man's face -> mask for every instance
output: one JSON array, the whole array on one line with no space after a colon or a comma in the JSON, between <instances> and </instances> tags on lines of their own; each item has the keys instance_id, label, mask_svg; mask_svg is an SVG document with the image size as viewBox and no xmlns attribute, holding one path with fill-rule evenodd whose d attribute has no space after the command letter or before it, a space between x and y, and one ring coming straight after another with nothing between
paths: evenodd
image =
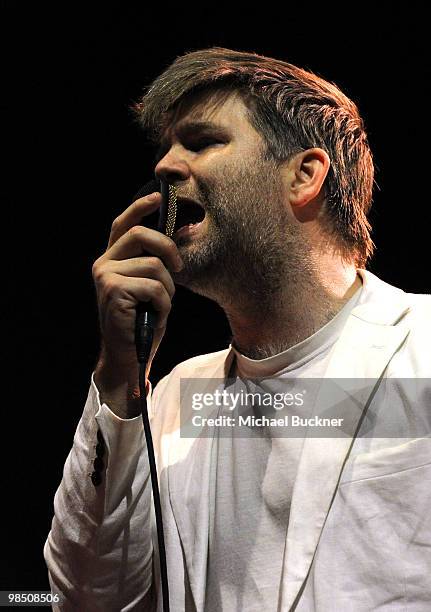
<instances>
[{"instance_id":1,"label":"man's face","mask_svg":"<svg viewBox=\"0 0 431 612\"><path fill-rule=\"evenodd\" d=\"M177 229L174 238L184 262L184 269L174 277L176 281L198 292L223 302L239 293L261 300L279 290L285 264L287 242L286 227L288 223L281 178L275 162L264 159L265 146L262 138L249 122L245 105L239 96L233 94L216 104L211 104L211 99L201 97L180 110L173 118L165 133L160 147L162 156L156 167L156 173L177 187L179 203Z\"/></svg>"}]
</instances>

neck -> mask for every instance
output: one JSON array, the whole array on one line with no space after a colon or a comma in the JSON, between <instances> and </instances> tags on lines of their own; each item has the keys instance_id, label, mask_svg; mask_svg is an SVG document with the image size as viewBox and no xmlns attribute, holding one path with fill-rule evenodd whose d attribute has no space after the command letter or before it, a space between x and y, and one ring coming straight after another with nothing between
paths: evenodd
<instances>
[{"instance_id":1,"label":"neck","mask_svg":"<svg viewBox=\"0 0 431 612\"><path fill-rule=\"evenodd\" d=\"M328 265L305 275L294 286L291 282L265 304L254 304L250 296L238 304L238 292L236 298L222 300L221 304L229 320L233 335L233 343L241 353L253 359L263 359L284 351L309 337L332 319L361 286L361 280L353 266Z\"/></svg>"}]
</instances>

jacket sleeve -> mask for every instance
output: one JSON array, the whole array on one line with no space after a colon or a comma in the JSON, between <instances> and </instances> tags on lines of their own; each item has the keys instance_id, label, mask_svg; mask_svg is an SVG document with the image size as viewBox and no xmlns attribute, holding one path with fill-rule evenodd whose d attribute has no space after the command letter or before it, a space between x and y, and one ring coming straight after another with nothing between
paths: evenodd
<instances>
[{"instance_id":1,"label":"jacket sleeve","mask_svg":"<svg viewBox=\"0 0 431 612\"><path fill-rule=\"evenodd\" d=\"M146 446L141 416L126 421L113 414L105 404L100 405L98 390L92 380L86 404L74 438L73 446L65 464L62 481L55 496L53 522L44 550L52 591L59 595L60 601L54 610L116 611L153 610L152 567L153 552L152 535L151 485ZM103 463L97 462L100 483L95 486L91 478L93 472L98 437L103 449L99 446L96 453L101 454Z\"/></svg>"}]
</instances>

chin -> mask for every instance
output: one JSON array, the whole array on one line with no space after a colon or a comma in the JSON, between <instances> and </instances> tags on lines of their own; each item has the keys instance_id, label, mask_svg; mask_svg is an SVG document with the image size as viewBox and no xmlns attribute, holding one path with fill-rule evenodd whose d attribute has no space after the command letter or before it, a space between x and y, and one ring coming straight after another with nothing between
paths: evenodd
<instances>
[{"instance_id":1,"label":"chin","mask_svg":"<svg viewBox=\"0 0 431 612\"><path fill-rule=\"evenodd\" d=\"M192 257L196 254L191 252L186 248L179 250L184 262L184 267L180 272L176 272L172 274L173 279L176 284L187 288L194 292L211 298L214 292L214 288L220 281L218 272L219 266L213 261L205 260L202 256L202 252L199 252L199 257Z\"/></svg>"}]
</instances>

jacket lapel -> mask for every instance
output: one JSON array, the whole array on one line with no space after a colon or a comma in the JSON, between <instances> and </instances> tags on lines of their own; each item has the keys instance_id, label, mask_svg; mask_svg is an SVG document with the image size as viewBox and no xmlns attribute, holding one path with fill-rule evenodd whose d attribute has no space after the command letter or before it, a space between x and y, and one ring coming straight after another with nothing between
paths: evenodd
<instances>
[{"instance_id":1,"label":"jacket lapel","mask_svg":"<svg viewBox=\"0 0 431 612\"><path fill-rule=\"evenodd\" d=\"M361 420L372 397L373 385L360 383L366 379L373 379L377 383L393 355L404 341L409 331L405 326L394 327L394 323L407 311L405 294L397 291L397 300L378 306L358 306L351 314L338 341L334 346L325 378L329 381L336 379L338 397L334 397L334 384L325 385L324 381L318 394L315 406L318 414L323 414L338 402L342 413L348 415L347 431L343 426L343 437L333 438L305 438L303 449L294 488L286 543L281 582L280 611L286 612L295 608L304 587L327 515L336 492L340 477Z\"/></svg>"}]
</instances>

